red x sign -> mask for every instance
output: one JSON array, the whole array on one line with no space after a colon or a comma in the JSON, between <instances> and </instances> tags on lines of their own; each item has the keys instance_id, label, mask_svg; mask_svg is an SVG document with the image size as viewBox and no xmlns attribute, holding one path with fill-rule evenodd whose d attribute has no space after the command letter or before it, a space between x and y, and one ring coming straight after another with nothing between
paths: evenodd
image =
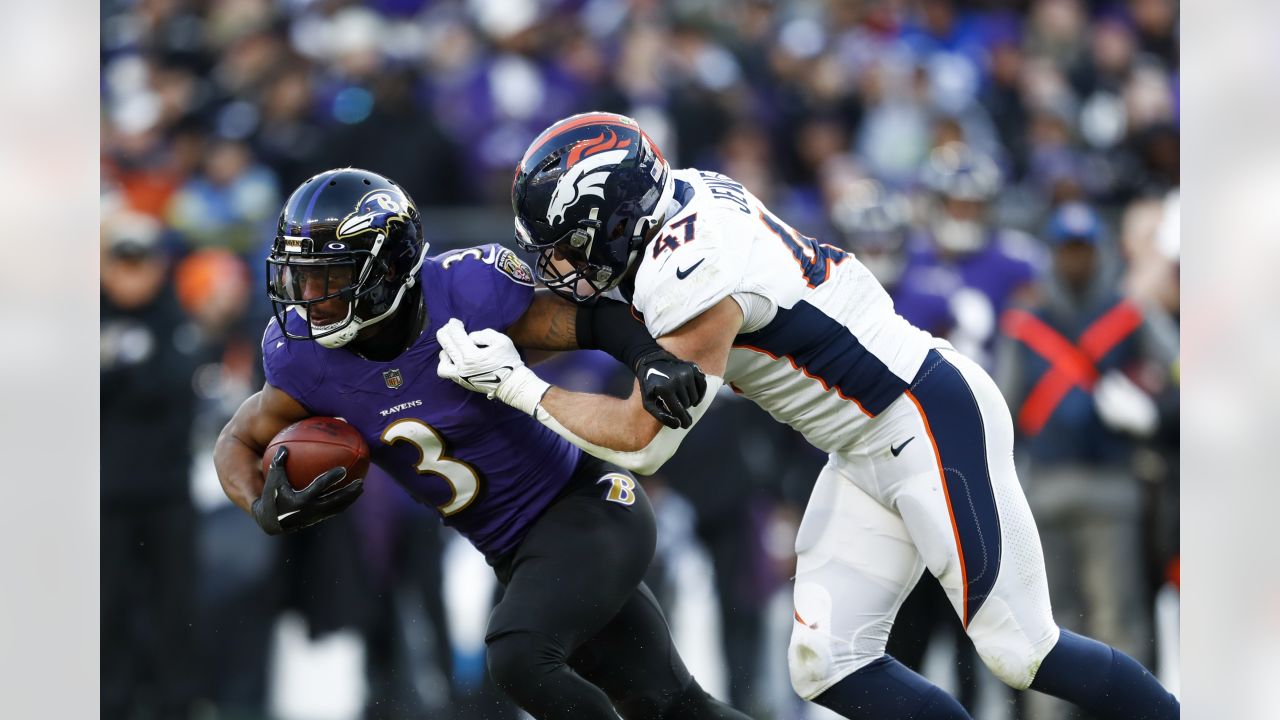
<instances>
[{"instance_id":1,"label":"red x sign","mask_svg":"<svg viewBox=\"0 0 1280 720\"><path fill-rule=\"evenodd\" d=\"M1002 330L1010 336L1024 343L1051 365L1027 396L1017 416L1018 427L1030 437L1038 434L1066 395L1075 385L1090 392L1100 375L1094 364L1142 325L1142 315L1138 308L1127 300L1122 300L1087 327L1075 344L1032 313L1019 309L1006 310L1001 321Z\"/></svg>"}]
</instances>

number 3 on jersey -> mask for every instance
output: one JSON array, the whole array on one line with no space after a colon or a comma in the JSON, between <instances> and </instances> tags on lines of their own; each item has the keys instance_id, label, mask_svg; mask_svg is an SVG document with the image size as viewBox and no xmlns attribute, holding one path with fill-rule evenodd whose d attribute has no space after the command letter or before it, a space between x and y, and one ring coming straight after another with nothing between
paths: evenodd
<instances>
[{"instance_id":1,"label":"number 3 on jersey","mask_svg":"<svg viewBox=\"0 0 1280 720\"><path fill-rule=\"evenodd\" d=\"M796 260L810 288L814 288L826 281L829 276L831 265L840 263L848 256L846 252L834 246L819 243L813 238L801 234L763 209L758 213L761 220L784 244Z\"/></svg>"},{"instance_id":2,"label":"number 3 on jersey","mask_svg":"<svg viewBox=\"0 0 1280 720\"><path fill-rule=\"evenodd\" d=\"M444 440L436 430L419 420L412 418L404 418L393 423L384 430L381 437L383 443L389 445L402 441L412 444L420 451L420 458L414 469L421 475L434 475L443 479L451 488L452 496L448 502L436 507L446 517L465 510L478 496L481 486L480 475L469 464L446 455Z\"/></svg>"}]
</instances>

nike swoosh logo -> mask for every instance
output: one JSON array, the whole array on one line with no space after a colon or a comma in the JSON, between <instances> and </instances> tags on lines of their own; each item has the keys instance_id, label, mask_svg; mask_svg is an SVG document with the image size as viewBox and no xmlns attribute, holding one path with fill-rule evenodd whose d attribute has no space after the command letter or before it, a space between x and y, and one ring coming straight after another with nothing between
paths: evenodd
<instances>
[{"instance_id":1,"label":"nike swoosh logo","mask_svg":"<svg viewBox=\"0 0 1280 720\"><path fill-rule=\"evenodd\" d=\"M649 376L656 375L663 378L670 379L670 376L664 373L653 368L650 368L647 372L645 377L648 378Z\"/></svg>"},{"instance_id":2,"label":"nike swoosh logo","mask_svg":"<svg viewBox=\"0 0 1280 720\"><path fill-rule=\"evenodd\" d=\"M705 257L686 269L676 269L676 275L678 279L683 280L705 261Z\"/></svg>"},{"instance_id":3,"label":"nike swoosh logo","mask_svg":"<svg viewBox=\"0 0 1280 720\"><path fill-rule=\"evenodd\" d=\"M466 380L473 383L486 383L499 384L504 381L506 376L500 372L504 370L509 372L512 368L504 367L497 371L489 372L465 377Z\"/></svg>"},{"instance_id":4,"label":"nike swoosh logo","mask_svg":"<svg viewBox=\"0 0 1280 720\"><path fill-rule=\"evenodd\" d=\"M891 446L890 450L893 456L896 457L900 454L903 449L908 444L915 438L913 436L896 447Z\"/></svg>"}]
</instances>

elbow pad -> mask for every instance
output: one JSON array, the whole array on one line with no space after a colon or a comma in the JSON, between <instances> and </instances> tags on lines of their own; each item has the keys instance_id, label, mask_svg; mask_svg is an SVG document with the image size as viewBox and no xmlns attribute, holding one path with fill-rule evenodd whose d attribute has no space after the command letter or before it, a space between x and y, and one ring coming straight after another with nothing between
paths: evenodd
<instances>
[{"instance_id":1,"label":"elbow pad","mask_svg":"<svg viewBox=\"0 0 1280 720\"><path fill-rule=\"evenodd\" d=\"M578 436L560 423L539 404L535 409L533 417L568 441L591 455L639 474L650 475L657 471L676 451L687 434L697 423L712 403L716 394L724 382L722 378L712 375L706 375L707 390L701 402L690 410L692 425L686 429L675 429L664 426L645 447L635 451L618 451L592 443Z\"/></svg>"}]
</instances>

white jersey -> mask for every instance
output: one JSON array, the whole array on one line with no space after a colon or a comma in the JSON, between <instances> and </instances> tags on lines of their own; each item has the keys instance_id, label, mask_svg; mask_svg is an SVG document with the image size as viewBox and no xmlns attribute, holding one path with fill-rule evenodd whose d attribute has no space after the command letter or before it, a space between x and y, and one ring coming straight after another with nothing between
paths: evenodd
<instances>
[{"instance_id":1,"label":"white jersey","mask_svg":"<svg viewBox=\"0 0 1280 720\"><path fill-rule=\"evenodd\" d=\"M740 184L718 173L688 169L674 171L676 198L683 205L643 253L632 300L654 338L668 334L729 296L743 307L745 323L730 353L724 380L734 389L801 433L815 446L827 452L853 451L869 421L901 396L915 377L931 348L949 346L896 315L891 298L867 269L849 253L801 235L781 221Z\"/></svg>"}]
</instances>

